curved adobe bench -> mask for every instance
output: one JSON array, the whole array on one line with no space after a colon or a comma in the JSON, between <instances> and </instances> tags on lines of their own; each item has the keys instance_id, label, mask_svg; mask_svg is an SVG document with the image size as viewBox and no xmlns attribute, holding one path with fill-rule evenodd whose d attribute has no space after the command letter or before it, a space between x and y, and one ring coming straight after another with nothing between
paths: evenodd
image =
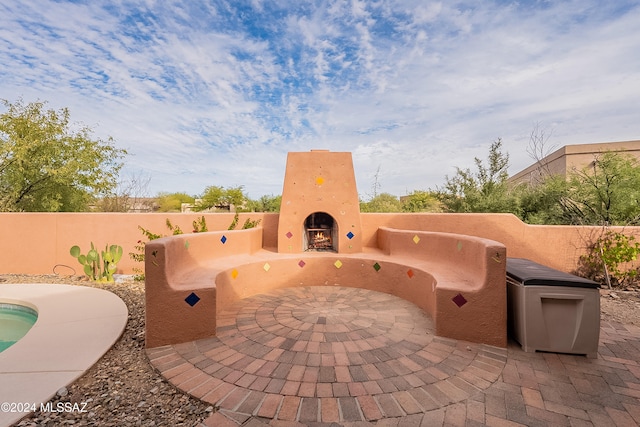
<instances>
[{"instance_id":1,"label":"curved adobe bench","mask_svg":"<svg viewBox=\"0 0 640 427\"><path fill-rule=\"evenodd\" d=\"M435 294L433 311L427 309L434 321L437 335L458 339L505 347L507 342L506 251L506 247L501 243L487 239L472 236L449 233L402 230L381 227L378 231L378 246L393 258L403 258L408 265L415 266L431 273L435 282Z\"/></svg>"},{"instance_id":2,"label":"curved adobe bench","mask_svg":"<svg viewBox=\"0 0 640 427\"><path fill-rule=\"evenodd\" d=\"M431 315L438 335L506 347L506 317L505 248L498 243L469 236L381 228L378 232L379 250L355 254L319 253L280 254L262 249L262 229L257 229L180 235L149 242L146 249L147 347L154 347L215 336L217 314L238 300L273 289L294 286L335 285L363 288L393 294L412 302Z\"/></svg>"},{"instance_id":3,"label":"curved adobe bench","mask_svg":"<svg viewBox=\"0 0 640 427\"><path fill-rule=\"evenodd\" d=\"M262 227L245 230L231 230L177 235L162 238L148 242L145 246L145 296L146 302L145 327L146 331L145 346L152 347L191 341L216 335L216 285L215 280L218 273L225 269L206 264L213 260L224 263L231 256L247 256L262 249Z\"/></svg>"}]
</instances>

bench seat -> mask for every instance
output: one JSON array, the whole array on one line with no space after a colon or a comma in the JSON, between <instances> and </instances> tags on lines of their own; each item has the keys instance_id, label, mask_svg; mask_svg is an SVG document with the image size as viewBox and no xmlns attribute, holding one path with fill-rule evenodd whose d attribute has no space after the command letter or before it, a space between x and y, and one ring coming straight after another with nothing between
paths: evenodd
<instances>
[{"instance_id":1,"label":"bench seat","mask_svg":"<svg viewBox=\"0 0 640 427\"><path fill-rule=\"evenodd\" d=\"M357 254L342 254L331 252L311 252L284 254L265 249L251 239L261 239L261 234L255 229L236 232L213 232L176 236L149 242L146 249L147 347L154 347L215 336L217 314L241 299L282 287L325 285L356 287L393 294L417 305L434 320L436 335L506 347L506 319L505 248L498 243L468 236L380 228L378 232L379 247ZM233 239L235 246L227 246ZM220 246L222 236L226 242Z\"/></svg>"}]
</instances>

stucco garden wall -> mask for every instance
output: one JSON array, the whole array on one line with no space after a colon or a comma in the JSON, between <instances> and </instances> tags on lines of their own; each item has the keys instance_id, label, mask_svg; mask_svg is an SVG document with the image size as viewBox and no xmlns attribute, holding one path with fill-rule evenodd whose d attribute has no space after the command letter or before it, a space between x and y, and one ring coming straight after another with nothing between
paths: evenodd
<instances>
[{"instance_id":1,"label":"stucco garden wall","mask_svg":"<svg viewBox=\"0 0 640 427\"><path fill-rule=\"evenodd\" d=\"M158 214L68 213L0 213L0 274L49 274L55 272L62 274L72 274L71 266L78 275L81 271L80 265L69 253L70 246L78 244L85 253L92 241L101 249L106 243L122 245L125 254L119 265L119 273L131 274L136 264L128 256L139 240L145 240L138 225L157 233L170 234L165 225L167 219L187 232L192 229L192 221L203 215L193 214ZM401 229L448 232L477 236L501 242L507 247L507 255L511 257L525 257L563 271L572 271L591 234L597 233L600 229L596 227L551 226L536 226L524 224L515 216L508 214L382 214L362 213L361 217L362 225L362 242L365 247L377 247L377 229L382 226ZM240 213L239 228L247 218L261 219L260 225L263 229L263 244L265 248L277 248L278 214ZM233 219L233 214L204 214L210 230L226 230ZM625 232L632 233L640 238L640 227L626 227Z\"/></svg>"},{"instance_id":2,"label":"stucco garden wall","mask_svg":"<svg viewBox=\"0 0 640 427\"><path fill-rule=\"evenodd\" d=\"M400 229L413 229L427 231L449 232L486 238L500 242L506 246L508 256L527 258L559 270L569 272L575 269L580 255L584 253L591 236L595 236L603 230L599 227L553 226L527 225L511 214L426 214L362 214L362 228L367 234L363 237L365 246L375 245L377 227L385 226ZM617 230L623 230L640 238L640 227L611 227Z\"/></svg>"},{"instance_id":3,"label":"stucco garden wall","mask_svg":"<svg viewBox=\"0 0 640 427\"><path fill-rule=\"evenodd\" d=\"M180 226L184 232L191 232L193 220L200 218L203 214L180 214L74 213L0 213L0 251L4 252L4 256L0 257L0 273L49 274L56 272L62 274L73 274L72 270L66 266L72 267L77 274L81 274L82 269L78 261L69 254L69 249L74 245L79 245L83 253L89 250L91 241L102 250L106 244L117 244L123 247L124 255L118 266L118 273L131 274L134 267L142 268L142 264L132 261L128 254L135 251L134 247L139 240L147 241L138 227L139 225L157 234L171 235L165 224L168 218L173 225ZM240 214L238 225L239 229L247 218L254 220L261 219L260 226L265 226L264 233L271 245L275 246L277 215L270 215L267 219L260 213ZM204 214L209 230L227 230L233 219L233 214L226 213Z\"/></svg>"}]
</instances>

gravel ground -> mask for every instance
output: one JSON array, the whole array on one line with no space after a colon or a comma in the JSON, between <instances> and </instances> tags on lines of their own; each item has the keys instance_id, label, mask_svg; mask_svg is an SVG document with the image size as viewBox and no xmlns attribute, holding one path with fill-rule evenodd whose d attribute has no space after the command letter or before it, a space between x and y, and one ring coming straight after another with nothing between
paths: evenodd
<instances>
[{"instance_id":1,"label":"gravel ground","mask_svg":"<svg viewBox=\"0 0 640 427\"><path fill-rule=\"evenodd\" d=\"M623 290L618 289L612 290L601 290L601 320L616 321L625 324L631 324L640 327L640 289L636 288L627 288Z\"/></svg>"},{"instance_id":2,"label":"gravel ground","mask_svg":"<svg viewBox=\"0 0 640 427\"><path fill-rule=\"evenodd\" d=\"M144 284L127 278L115 284L97 284L76 276L42 275L0 275L0 286L5 283L55 283L97 287L113 292L123 300L129 309L129 316L125 331L117 343L86 373L74 383L62 390L52 399L52 403L86 403L87 413L73 412L50 413L37 411L15 425L20 427L33 426L59 426L64 425L87 426L196 426L214 411L211 406L179 391L163 379L150 365L144 351ZM626 290L601 290L601 319L640 326L640 292L630 288Z\"/></svg>"},{"instance_id":3,"label":"gravel ground","mask_svg":"<svg viewBox=\"0 0 640 427\"><path fill-rule=\"evenodd\" d=\"M94 366L75 382L59 392L51 401L54 405L58 402L86 403L86 412L65 412L53 413L36 411L19 422L15 426L104 426L196 426L214 410L211 406L179 391L163 379L151 366L144 351L144 315L145 311L144 284L128 279L116 284L98 284L72 276L43 275L39 276L1 275L0 286L5 283L55 283L97 287L113 292L125 302L129 311L128 322L121 338Z\"/></svg>"}]
</instances>

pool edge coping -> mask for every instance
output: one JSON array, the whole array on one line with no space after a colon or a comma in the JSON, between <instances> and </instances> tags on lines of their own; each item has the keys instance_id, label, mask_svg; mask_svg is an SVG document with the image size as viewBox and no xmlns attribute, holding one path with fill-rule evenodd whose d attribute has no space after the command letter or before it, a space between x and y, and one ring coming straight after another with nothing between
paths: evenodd
<instances>
[{"instance_id":1,"label":"pool edge coping","mask_svg":"<svg viewBox=\"0 0 640 427\"><path fill-rule=\"evenodd\" d=\"M0 408L0 426L11 426L32 411L22 409L26 406L40 408L40 404L48 402L60 389L70 384L81 376L103 356L118 340L125 329L128 318L128 310L124 302L116 295L106 290L84 286L34 283L30 284L16 284L2 283L0 287L0 301L23 305L35 309L38 313L37 321L23 338L0 354L0 382L3 386L0 390L0 403L17 404L9 411Z\"/></svg>"}]
</instances>

